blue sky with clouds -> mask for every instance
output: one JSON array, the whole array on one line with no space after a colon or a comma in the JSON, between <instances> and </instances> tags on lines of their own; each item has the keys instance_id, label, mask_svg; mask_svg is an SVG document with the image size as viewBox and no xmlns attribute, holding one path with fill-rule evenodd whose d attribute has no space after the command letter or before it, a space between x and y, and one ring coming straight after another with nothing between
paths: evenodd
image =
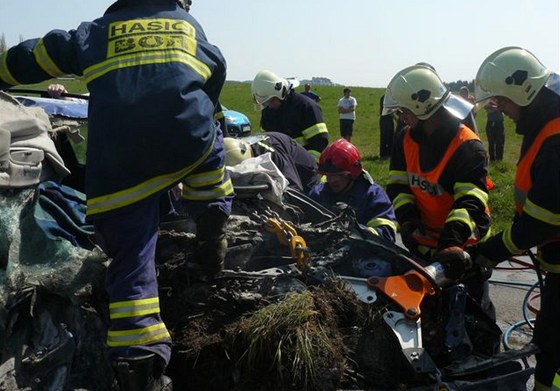
<instances>
[{"instance_id":1,"label":"blue sky with clouds","mask_svg":"<svg viewBox=\"0 0 560 391\"><path fill-rule=\"evenodd\" d=\"M333 82L352 86L385 87L393 75L402 68L421 61L431 63L445 81L473 79L480 64L486 56L502 46L521 46L532 51L547 66L558 73L560 66L560 0L432 0L428 1L406 0L285 0L276 2L259 0L193 0L192 13L202 25L209 40L221 49L228 62L228 80L251 80L259 70L269 69L283 76L295 76L301 79L309 79L314 76L330 78ZM95 19L113 2L108 0L79 1L75 0L1 0L0 5L0 30L9 45L17 44L20 38L37 38L53 28L72 29L82 21Z\"/></svg>"}]
</instances>

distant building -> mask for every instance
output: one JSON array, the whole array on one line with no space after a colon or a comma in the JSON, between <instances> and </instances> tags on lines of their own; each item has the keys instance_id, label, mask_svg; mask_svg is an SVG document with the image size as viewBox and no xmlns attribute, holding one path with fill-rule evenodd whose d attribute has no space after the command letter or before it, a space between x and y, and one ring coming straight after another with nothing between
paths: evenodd
<instances>
[{"instance_id":1,"label":"distant building","mask_svg":"<svg viewBox=\"0 0 560 391\"><path fill-rule=\"evenodd\" d=\"M312 77L312 79L310 80L301 80L301 84L309 83L313 86L336 86L337 84L332 82L329 78L323 77Z\"/></svg>"}]
</instances>

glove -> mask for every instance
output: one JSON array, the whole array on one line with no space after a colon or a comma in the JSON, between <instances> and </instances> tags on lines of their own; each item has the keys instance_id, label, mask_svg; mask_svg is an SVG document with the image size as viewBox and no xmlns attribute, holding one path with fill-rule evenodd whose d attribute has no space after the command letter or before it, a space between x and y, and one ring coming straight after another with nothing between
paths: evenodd
<instances>
[{"instance_id":1,"label":"glove","mask_svg":"<svg viewBox=\"0 0 560 391\"><path fill-rule=\"evenodd\" d=\"M466 272L472 268L472 261L470 255L460 247L451 247L444 249L434 255L433 260L434 262L438 262L443 265L445 276L453 280L459 280Z\"/></svg>"},{"instance_id":2,"label":"glove","mask_svg":"<svg viewBox=\"0 0 560 391\"><path fill-rule=\"evenodd\" d=\"M488 257L482 253L480 244L476 244L476 245L469 247L468 251L471 257L474 261L474 264L481 266L485 268L491 269L497 266L498 263L500 263L500 260L494 260Z\"/></svg>"},{"instance_id":3,"label":"glove","mask_svg":"<svg viewBox=\"0 0 560 391\"><path fill-rule=\"evenodd\" d=\"M420 251L419 248L420 245L414 237L414 233L418 231L423 234L425 233L423 224L419 221L407 221L401 225L400 232L402 241L406 248L412 253L421 256L426 255Z\"/></svg>"}]
</instances>

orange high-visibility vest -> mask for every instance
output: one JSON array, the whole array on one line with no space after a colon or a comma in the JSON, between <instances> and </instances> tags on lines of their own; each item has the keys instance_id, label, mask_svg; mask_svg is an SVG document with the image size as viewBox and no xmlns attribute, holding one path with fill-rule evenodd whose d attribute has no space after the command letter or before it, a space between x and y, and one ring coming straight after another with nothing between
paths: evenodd
<instances>
[{"instance_id":1,"label":"orange high-visibility vest","mask_svg":"<svg viewBox=\"0 0 560 391\"><path fill-rule=\"evenodd\" d=\"M429 171L422 171L420 165L419 150L419 146L412 138L409 131L405 134L403 146L409 180L409 185L413 194L416 199L416 205L420 212L422 221L428 232L417 239L423 245L435 248L439 239L439 235L451 210L454 199L453 195L445 191L439 183L440 178L449 161L460 145L467 141L480 138L473 131L464 125L460 125L459 131L449 145L444 155L436 167Z\"/></svg>"},{"instance_id":2,"label":"orange high-visibility vest","mask_svg":"<svg viewBox=\"0 0 560 391\"><path fill-rule=\"evenodd\" d=\"M516 174L514 184L514 195L516 210L518 214L522 214L527 195L532 186L530 171L534 161L543 144L549 137L560 134L560 117L547 123L543 129L539 133L528 150L526 154L522 157L517 166Z\"/></svg>"}]
</instances>

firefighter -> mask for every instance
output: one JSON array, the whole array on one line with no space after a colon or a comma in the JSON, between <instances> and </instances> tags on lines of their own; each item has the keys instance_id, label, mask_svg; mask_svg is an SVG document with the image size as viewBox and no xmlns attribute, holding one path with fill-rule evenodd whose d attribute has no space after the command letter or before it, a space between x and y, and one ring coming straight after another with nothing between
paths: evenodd
<instances>
[{"instance_id":1,"label":"firefighter","mask_svg":"<svg viewBox=\"0 0 560 391\"><path fill-rule=\"evenodd\" d=\"M257 73L252 83L251 91L257 107L262 110L260 126L265 131L274 131L286 134L294 139L315 156L317 162L320 154L327 146L329 142L329 135L327 127L324 121L321 109L317 103L297 93L295 89L299 83L293 80L288 80L280 77L268 70L264 70Z\"/></svg>"},{"instance_id":2,"label":"firefighter","mask_svg":"<svg viewBox=\"0 0 560 391\"><path fill-rule=\"evenodd\" d=\"M490 218L488 206L487 171L487 155L479 136L460 122L470 113L473 105L460 97L453 95L433 69L423 65L414 65L399 71L390 82L385 93L383 114L397 112L400 119L408 125L397 133L390 163L389 174L386 190L394 205L403 243L409 251L425 260L435 258L446 259L448 277L459 277L463 274L464 248L484 239L490 231ZM479 276L466 284L473 298L478 301L490 316L494 318L494 310L488 295L487 276Z\"/></svg>"},{"instance_id":3,"label":"firefighter","mask_svg":"<svg viewBox=\"0 0 560 391\"><path fill-rule=\"evenodd\" d=\"M478 103L494 97L499 109L516 123L516 132L523 136L514 183L516 213L511 226L477 246L475 262L490 268L514 254L519 254L537 245L537 257L540 268L546 272L545 285L541 288L540 311L536 318L533 340L541 350L536 356L535 390L550 390L551 384L560 388L560 378L554 379L555 371L560 368L560 242L560 136L560 76L543 65L530 51L517 47L505 47L495 52L485 59L479 69L476 77L475 95Z\"/></svg>"},{"instance_id":4,"label":"firefighter","mask_svg":"<svg viewBox=\"0 0 560 391\"><path fill-rule=\"evenodd\" d=\"M171 337L161 318L155 264L155 249L158 233L160 196L183 180L183 197L197 223L198 246L192 263L209 276L222 269L225 246L225 223L230 212L233 189L225 170L222 134L212 118L225 79L226 63L219 49L208 42L200 25L187 11L190 2L171 0L118 0L109 7L103 16L69 31L53 30L40 39L27 40L0 54L0 88L37 82L68 74L83 76L90 93L88 146L86 168L87 215L95 227L98 243L112 260L108 267L106 283L109 300L110 325L107 338L108 354L122 390L171 390L170 380L163 373L171 354Z\"/></svg>"},{"instance_id":5,"label":"firefighter","mask_svg":"<svg viewBox=\"0 0 560 391\"><path fill-rule=\"evenodd\" d=\"M394 243L396 236L396 220L392 204L382 187L375 183L367 171L363 169L360 153L356 147L345 139L338 139L326 148L320 156L319 165L319 173L326 176L326 182L317 183L311 190L308 196L332 211L338 203L344 203L354 209L358 223L366 227L373 234L381 237Z\"/></svg>"},{"instance_id":6,"label":"firefighter","mask_svg":"<svg viewBox=\"0 0 560 391\"><path fill-rule=\"evenodd\" d=\"M224 138L225 151L226 155L226 165L230 166L234 166L249 158L259 156L269 152L271 153L271 159L288 181L291 186L306 194L316 181L317 163L312 155L300 145L287 135L277 132L266 132L262 137L258 137L256 142L251 144L247 141L243 139L228 137Z\"/></svg>"}]
</instances>

